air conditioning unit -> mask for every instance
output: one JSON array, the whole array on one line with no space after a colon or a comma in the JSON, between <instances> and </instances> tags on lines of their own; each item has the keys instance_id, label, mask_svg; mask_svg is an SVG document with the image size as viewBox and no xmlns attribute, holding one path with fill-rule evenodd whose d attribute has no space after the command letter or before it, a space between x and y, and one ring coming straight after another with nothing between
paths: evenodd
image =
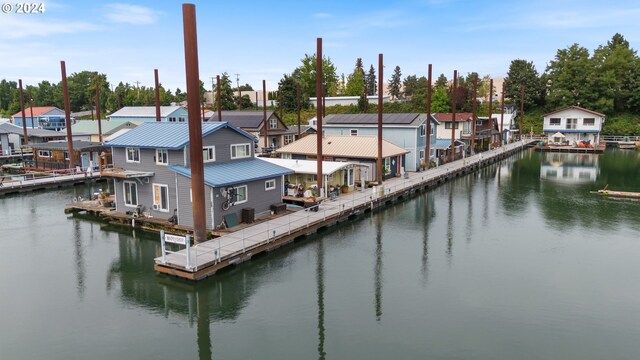
<instances>
[{"instance_id":1,"label":"air conditioning unit","mask_svg":"<svg viewBox=\"0 0 640 360\"><path fill-rule=\"evenodd\" d=\"M158 205L157 204L153 204L152 206L153 210L158 210Z\"/></svg>"}]
</instances>

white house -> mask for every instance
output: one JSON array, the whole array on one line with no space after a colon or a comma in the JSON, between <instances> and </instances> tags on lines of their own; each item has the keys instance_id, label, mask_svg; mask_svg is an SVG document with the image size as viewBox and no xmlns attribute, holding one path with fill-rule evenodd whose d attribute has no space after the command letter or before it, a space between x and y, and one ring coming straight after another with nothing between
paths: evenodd
<instances>
[{"instance_id":1,"label":"white house","mask_svg":"<svg viewBox=\"0 0 640 360\"><path fill-rule=\"evenodd\" d=\"M149 122L156 122L156 110L155 106L129 106L127 107L123 107L107 117L111 120L116 120L136 122L136 121ZM165 122L187 122L188 118L188 113L186 108L179 106L160 106L160 121Z\"/></svg>"},{"instance_id":2,"label":"white house","mask_svg":"<svg viewBox=\"0 0 640 360\"><path fill-rule=\"evenodd\" d=\"M605 115L600 113L576 106L571 106L543 115L543 131L548 137L548 143L562 143L572 145L577 145L582 141L588 141L593 145L599 143L602 126L605 121Z\"/></svg>"},{"instance_id":3,"label":"white house","mask_svg":"<svg viewBox=\"0 0 640 360\"><path fill-rule=\"evenodd\" d=\"M326 107L338 105L345 106L353 105L357 105L360 98L360 96L337 96L335 97L324 97L324 103ZM371 95L366 97L370 104L377 104L378 99L378 95ZM310 97L309 100L311 104L315 107L317 107L317 97ZM383 95L383 103L391 102L391 97L388 95Z\"/></svg>"}]
</instances>

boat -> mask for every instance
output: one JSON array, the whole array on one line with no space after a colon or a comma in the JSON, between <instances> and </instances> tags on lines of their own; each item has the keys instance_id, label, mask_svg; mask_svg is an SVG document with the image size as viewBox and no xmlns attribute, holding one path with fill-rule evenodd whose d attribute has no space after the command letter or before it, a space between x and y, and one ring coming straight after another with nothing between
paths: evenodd
<instances>
[{"instance_id":1,"label":"boat","mask_svg":"<svg viewBox=\"0 0 640 360\"><path fill-rule=\"evenodd\" d=\"M607 197L622 198L632 199L636 199L640 200L640 192L628 192L624 191L608 190L606 185L605 188L597 191L591 191L592 194L596 194Z\"/></svg>"}]
</instances>

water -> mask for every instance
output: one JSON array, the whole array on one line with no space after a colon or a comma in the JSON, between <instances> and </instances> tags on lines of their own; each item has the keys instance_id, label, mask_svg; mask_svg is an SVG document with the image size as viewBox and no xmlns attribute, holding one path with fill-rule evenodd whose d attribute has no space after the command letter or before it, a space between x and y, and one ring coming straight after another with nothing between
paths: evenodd
<instances>
[{"instance_id":1,"label":"water","mask_svg":"<svg viewBox=\"0 0 640 360\"><path fill-rule=\"evenodd\" d=\"M604 199L588 192L609 185L610 189L640 191L640 153L617 151L598 156L586 155L525 153L395 205L328 230L196 284L154 274L152 259L160 254L157 235L110 226L88 218L63 214L63 204L79 194L85 197L100 187L79 187L0 198L0 255L0 359L316 359L418 359L637 359L640 352L640 202Z\"/></svg>"}]
</instances>

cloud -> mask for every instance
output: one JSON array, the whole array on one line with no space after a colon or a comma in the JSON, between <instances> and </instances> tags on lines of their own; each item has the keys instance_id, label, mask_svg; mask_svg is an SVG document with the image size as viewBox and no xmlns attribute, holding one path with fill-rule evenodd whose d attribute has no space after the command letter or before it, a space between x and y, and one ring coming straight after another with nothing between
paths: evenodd
<instances>
[{"instance_id":1,"label":"cloud","mask_svg":"<svg viewBox=\"0 0 640 360\"><path fill-rule=\"evenodd\" d=\"M333 14L325 13L316 13L312 15L315 18L319 19L323 19L332 18L333 16Z\"/></svg>"},{"instance_id":2,"label":"cloud","mask_svg":"<svg viewBox=\"0 0 640 360\"><path fill-rule=\"evenodd\" d=\"M142 6L117 3L113 3L105 5L107 12L105 16L109 21L117 23L126 23L136 25L142 25L156 23L163 12Z\"/></svg>"},{"instance_id":3,"label":"cloud","mask_svg":"<svg viewBox=\"0 0 640 360\"><path fill-rule=\"evenodd\" d=\"M10 40L13 39L20 39L34 37L44 37L58 34L75 33L89 31L94 31L99 29L99 27L91 23L79 21L66 21L46 20L39 17L31 17L23 16L21 17L9 15L3 17L3 29L0 33L0 39Z\"/></svg>"}]
</instances>

